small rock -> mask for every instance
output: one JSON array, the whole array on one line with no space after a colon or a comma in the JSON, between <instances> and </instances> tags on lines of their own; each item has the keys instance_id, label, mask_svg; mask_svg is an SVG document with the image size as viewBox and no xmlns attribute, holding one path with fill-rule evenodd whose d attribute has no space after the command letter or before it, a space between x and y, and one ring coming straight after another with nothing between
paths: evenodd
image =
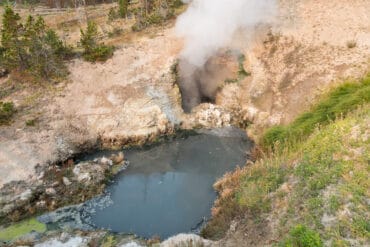
<instances>
[{"instance_id":1,"label":"small rock","mask_svg":"<svg viewBox=\"0 0 370 247\"><path fill-rule=\"evenodd\" d=\"M70 182L70 181L67 177L63 177L63 181L64 185L68 186L72 184L72 182Z\"/></svg>"},{"instance_id":2,"label":"small rock","mask_svg":"<svg viewBox=\"0 0 370 247\"><path fill-rule=\"evenodd\" d=\"M230 230L231 232L235 232L237 227L237 222L235 221L233 221L230 226Z\"/></svg>"},{"instance_id":3,"label":"small rock","mask_svg":"<svg viewBox=\"0 0 370 247\"><path fill-rule=\"evenodd\" d=\"M60 241L64 243L68 241L70 239L70 235L68 233L64 232L63 232L60 237Z\"/></svg>"},{"instance_id":4,"label":"small rock","mask_svg":"<svg viewBox=\"0 0 370 247\"><path fill-rule=\"evenodd\" d=\"M81 168L80 165L76 165L73 170L73 174L76 176L79 176L81 172Z\"/></svg>"},{"instance_id":5,"label":"small rock","mask_svg":"<svg viewBox=\"0 0 370 247\"><path fill-rule=\"evenodd\" d=\"M31 232L18 238L17 240L22 242L33 243L34 243L41 238L41 234L35 231Z\"/></svg>"},{"instance_id":6,"label":"small rock","mask_svg":"<svg viewBox=\"0 0 370 247\"><path fill-rule=\"evenodd\" d=\"M78 177L77 178L78 182L87 181L91 180L91 176L90 176L89 172L81 172L86 170L86 167L83 163L81 164L76 165L74 169L73 170L74 175Z\"/></svg>"},{"instance_id":7,"label":"small rock","mask_svg":"<svg viewBox=\"0 0 370 247\"><path fill-rule=\"evenodd\" d=\"M49 195L55 195L56 193L56 192L54 188L50 187L51 188L47 188L45 191L46 194Z\"/></svg>"},{"instance_id":8,"label":"small rock","mask_svg":"<svg viewBox=\"0 0 370 247\"><path fill-rule=\"evenodd\" d=\"M31 189L28 189L21 194L20 195L20 199L24 201L27 200L29 200L31 198L32 194L32 193Z\"/></svg>"},{"instance_id":9,"label":"small rock","mask_svg":"<svg viewBox=\"0 0 370 247\"><path fill-rule=\"evenodd\" d=\"M41 172L39 176L38 175L37 180L39 180L43 179L43 178L45 174L44 170L43 172Z\"/></svg>"},{"instance_id":10,"label":"small rock","mask_svg":"<svg viewBox=\"0 0 370 247\"><path fill-rule=\"evenodd\" d=\"M82 173L78 175L77 179L79 182L86 181L90 181L91 179L91 177L89 173Z\"/></svg>"},{"instance_id":11,"label":"small rock","mask_svg":"<svg viewBox=\"0 0 370 247\"><path fill-rule=\"evenodd\" d=\"M119 163L123 162L124 158L124 156L123 152L119 152L118 155L113 155L111 156L111 160L112 160L114 164L121 164Z\"/></svg>"},{"instance_id":12,"label":"small rock","mask_svg":"<svg viewBox=\"0 0 370 247\"><path fill-rule=\"evenodd\" d=\"M105 157L104 157L102 158L101 158L100 162L105 165L113 166L111 165L113 165L113 161Z\"/></svg>"},{"instance_id":13,"label":"small rock","mask_svg":"<svg viewBox=\"0 0 370 247\"><path fill-rule=\"evenodd\" d=\"M37 207L40 208L44 208L46 205L46 201L42 200L43 201L38 201L36 204Z\"/></svg>"},{"instance_id":14,"label":"small rock","mask_svg":"<svg viewBox=\"0 0 370 247\"><path fill-rule=\"evenodd\" d=\"M0 78L3 77L4 77L9 73L8 70L4 69L5 68L0 68Z\"/></svg>"},{"instance_id":15,"label":"small rock","mask_svg":"<svg viewBox=\"0 0 370 247\"><path fill-rule=\"evenodd\" d=\"M0 209L0 212L3 213L7 214L11 212L15 207L14 203L9 203L11 204L8 204L2 207L2 209Z\"/></svg>"},{"instance_id":16,"label":"small rock","mask_svg":"<svg viewBox=\"0 0 370 247\"><path fill-rule=\"evenodd\" d=\"M55 181L57 182L55 182L50 186L55 187L59 186L59 182Z\"/></svg>"},{"instance_id":17,"label":"small rock","mask_svg":"<svg viewBox=\"0 0 370 247\"><path fill-rule=\"evenodd\" d=\"M120 247L141 247L143 246L138 244L138 243L131 241L133 242L126 243L121 245Z\"/></svg>"}]
</instances>

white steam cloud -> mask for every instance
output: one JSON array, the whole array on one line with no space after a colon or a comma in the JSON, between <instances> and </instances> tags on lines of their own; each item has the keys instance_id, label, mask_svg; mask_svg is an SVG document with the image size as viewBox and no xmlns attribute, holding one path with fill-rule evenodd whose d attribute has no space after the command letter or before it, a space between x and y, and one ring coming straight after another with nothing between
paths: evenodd
<instances>
[{"instance_id":1,"label":"white steam cloud","mask_svg":"<svg viewBox=\"0 0 370 247\"><path fill-rule=\"evenodd\" d=\"M234 35L240 30L246 31L251 36L255 27L260 24L265 24L271 22L276 13L277 5L276 0L185 0L182 1L190 4L186 12L179 16L176 25L176 31L177 35L184 38L185 42L185 46L181 55L184 60L196 67L202 67L210 57L220 49L228 45L232 40Z\"/></svg>"}]
</instances>

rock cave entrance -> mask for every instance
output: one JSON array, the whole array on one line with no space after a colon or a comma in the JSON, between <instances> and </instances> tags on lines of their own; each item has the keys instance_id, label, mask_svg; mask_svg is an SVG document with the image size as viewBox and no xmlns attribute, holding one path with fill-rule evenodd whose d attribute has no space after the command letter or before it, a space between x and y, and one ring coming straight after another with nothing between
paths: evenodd
<instances>
[{"instance_id":1,"label":"rock cave entrance","mask_svg":"<svg viewBox=\"0 0 370 247\"><path fill-rule=\"evenodd\" d=\"M185 113L190 113L193 108L203 103L211 103L215 104L217 95L220 90L228 81L237 82L239 79L241 71L245 73L243 65L245 58L240 51L233 51L227 50L219 53L208 59L206 63L202 66L197 66L190 64L186 61L180 59L176 67L176 72L178 79L177 81L179 86L182 100L182 107Z\"/></svg>"}]
</instances>

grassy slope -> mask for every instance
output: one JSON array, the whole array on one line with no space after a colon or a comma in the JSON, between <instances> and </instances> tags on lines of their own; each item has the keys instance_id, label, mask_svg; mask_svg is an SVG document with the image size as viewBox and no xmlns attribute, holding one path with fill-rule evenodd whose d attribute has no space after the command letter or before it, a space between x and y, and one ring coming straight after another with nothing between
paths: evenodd
<instances>
[{"instance_id":1,"label":"grassy slope","mask_svg":"<svg viewBox=\"0 0 370 247\"><path fill-rule=\"evenodd\" d=\"M220 197L213 211L214 218L203 232L206 237L221 237L229 225L230 219L237 217L252 219L253 223L244 223L249 221L243 219L244 224L250 224L247 228L269 227L267 239L272 243L282 246L321 246L325 244L332 246L347 246L351 245L360 246L369 244L370 234L370 217L368 199L370 195L370 172L369 168L370 154L370 106L369 102L370 92L370 77L366 77L361 83L345 84L327 95L309 112L304 114L289 126L282 126L278 128L289 130L273 141L280 141L279 148L274 148L274 153L267 155L251 166L242 168L231 174L227 175L214 185L220 193ZM277 144L264 142L269 148ZM276 131L276 127L266 132L267 134ZM291 135L293 129L296 135Z\"/></svg>"},{"instance_id":2,"label":"grassy slope","mask_svg":"<svg viewBox=\"0 0 370 247\"><path fill-rule=\"evenodd\" d=\"M348 82L334 89L324 96L318 104L314 105L311 110L301 115L294 121L290 124L286 126L281 125L273 127L266 131L262 139L262 144L265 149L269 148L273 149L278 144L286 146L288 144L293 144L302 140L303 140L313 132L317 126L322 126L327 124L334 120L339 116L345 116L349 113L357 108L361 104L370 102L370 75L363 79L360 83Z\"/></svg>"}]
</instances>

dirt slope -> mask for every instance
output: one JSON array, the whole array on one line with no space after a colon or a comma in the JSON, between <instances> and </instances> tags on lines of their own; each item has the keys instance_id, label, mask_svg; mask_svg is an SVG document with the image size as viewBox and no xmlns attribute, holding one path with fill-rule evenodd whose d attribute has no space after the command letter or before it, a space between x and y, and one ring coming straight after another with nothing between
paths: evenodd
<instances>
[{"instance_id":1,"label":"dirt slope","mask_svg":"<svg viewBox=\"0 0 370 247\"><path fill-rule=\"evenodd\" d=\"M289 122L299 113L308 108L317 97L330 86L349 78L359 78L369 71L370 59L370 2L365 0L344 1L320 1L310 0L304 1L280 0L280 13L275 26L268 31L264 30L261 35L257 37L250 47L246 47L244 52L247 59L244 65L247 71L251 72L253 78L247 78L237 86L231 85L224 88L219 97L219 102L229 109L240 111L244 118L255 124L249 129L252 136L258 135L263 128L275 124Z\"/></svg>"}]
</instances>

